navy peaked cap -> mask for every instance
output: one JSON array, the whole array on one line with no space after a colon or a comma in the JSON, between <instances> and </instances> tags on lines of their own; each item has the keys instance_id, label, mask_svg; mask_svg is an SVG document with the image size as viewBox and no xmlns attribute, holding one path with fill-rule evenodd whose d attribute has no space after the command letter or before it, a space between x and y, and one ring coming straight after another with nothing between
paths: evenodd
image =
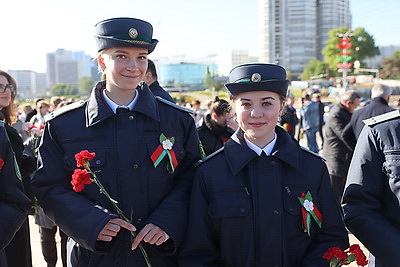
<instances>
[{"instance_id":1,"label":"navy peaked cap","mask_svg":"<svg viewBox=\"0 0 400 267\"><path fill-rule=\"evenodd\" d=\"M225 84L225 86L231 95L235 95L243 92L258 91L270 91L275 92L281 95L286 96L288 88L290 81L286 79L286 70L281 66L273 64L257 63L253 63L251 64L245 64L237 66L231 70L229 77L229 83Z\"/></svg>"},{"instance_id":2,"label":"navy peaked cap","mask_svg":"<svg viewBox=\"0 0 400 267\"><path fill-rule=\"evenodd\" d=\"M95 36L97 47L99 52L106 48L115 47L132 47L147 48L150 54L155 48L159 40L152 39L153 29L152 25L145 21L135 18L121 17L119 18L112 18L98 22L95 26Z\"/></svg>"}]
</instances>

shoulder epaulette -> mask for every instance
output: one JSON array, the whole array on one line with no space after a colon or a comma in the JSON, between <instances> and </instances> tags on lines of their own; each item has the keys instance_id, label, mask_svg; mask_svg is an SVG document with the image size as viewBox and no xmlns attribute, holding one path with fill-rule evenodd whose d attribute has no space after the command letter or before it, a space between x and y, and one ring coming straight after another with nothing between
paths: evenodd
<instances>
[{"instance_id":1,"label":"shoulder epaulette","mask_svg":"<svg viewBox=\"0 0 400 267\"><path fill-rule=\"evenodd\" d=\"M209 155L201 159L195 163L195 167L197 167L203 163L207 161L220 153L224 150L224 147L221 147L221 148L217 150Z\"/></svg>"},{"instance_id":2,"label":"shoulder epaulette","mask_svg":"<svg viewBox=\"0 0 400 267\"><path fill-rule=\"evenodd\" d=\"M317 153L314 152L302 146L300 146L302 150L311 154L323 160L324 162L325 160L325 158L324 158Z\"/></svg>"},{"instance_id":3,"label":"shoulder epaulette","mask_svg":"<svg viewBox=\"0 0 400 267\"><path fill-rule=\"evenodd\" d=\"M44 116L46 122L51 120L58 116L67 112L78 108L83 106L86 102L87 101L81 100L80 101L74 102L65 106L62 107Z\"/></svg>"},{"instance_id":4,"label":"shoulder epaulette","mask_svg":"<svg viewBox=\"0 0 400 267\"><path fill-rule=\"evenodd\" d=\"M195 114L195 112L194 111L183 107L169 101L159 96L155 96L157 100L163 103L180 110L191 114Z\"/></svg>"},{"instance_id":5,"label":"shoulder epaulette","mask_svg":"<svg viewBox=\"0 0 400 267\"><path fill-rule=\"evenodd\" d=\"M379 123L395 118L399 117L400 115L399 109L397 110L392 111L379 115L375 116L371 118L363 120L364 123L369 126L372 126Z\"/></svg>"}]
</instances>

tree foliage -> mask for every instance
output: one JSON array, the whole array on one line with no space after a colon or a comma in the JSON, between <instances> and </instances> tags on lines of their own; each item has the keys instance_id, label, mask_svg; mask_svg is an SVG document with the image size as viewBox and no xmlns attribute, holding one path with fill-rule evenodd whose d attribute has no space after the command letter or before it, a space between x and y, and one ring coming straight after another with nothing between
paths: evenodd
<instances>
[{"instance_id":1,"label":"tree foliage","mask_svg":"<svg viewBox=\"0 0 400 267\"><path fill-rule=\"evenodd\" d=\"M92 89L95 82L94 82L93 78L86 76L79 78L79 90L82 95L89 95Z\"/></svg>"},{"instance_id":2,"label":"tree foliage","mask_svg":"<svg viewBox=\"0 0 400 267\"><path fill-rule=\"evenodd\" d=\"M379 74L380 78L385 79L400 79L400 51L396 51L391 58L387 58L382 61L380 65L380 70Z\"/></svg>"},{"instance_id":3,"label":"tree foliage","mask_svg":"<svg viewBox=\"0 0 400 267\"><path fill-rule=\"evenodd\" d=\"M351 36L351 41L352 45L349 49L350 55L352 58L350 62L354 63L355 60L359 60L362 66L363 64L363 60L369 57L372 57L379 54L379 48L375 44L374 38L366 32L364 28L358 28L353 31L353 36ZM329 31L329 38L326 43L326 45L322 52L324 56L324 61L329 65L329 70L333 73L337 73L337 65L339 62L339 57L341 50L337 47L340 42L340 38L336 35L339 33L344 34L350 30L347 27L343 26L336 29Z\"/></svg>"},{"instance_id":4,"label":"tree foliage","mask_svg":"<svg viewBox=\"0 0 400 267\"><path fill-rule=\"evenodd\" d=\"M60 96L64 96L77 95L78 93L78 89L70 84L55 84L51 89L52 94L55 95Z\"/></svg>"},{"instance_id":5,"label":"tree foliage","mask_svg":"<svg viewBox=\"0 0 400 267\"><path fill-rule=\"evenodd\" d=\"M207 66L206 72L204 80L204 84L207 88L211 88L212 86L212 77L211 72L209 66Z\"/></svg>"},{"instance_id":6,"label":"tree foliage","mask_svg":"<svg viewBox=\"0 0 400 267\"><path fill-rule=\"evenodd\" d=\"M311 78L309 77L315 76L326 73L326 70L325 63L317 59L313 59L309 61L307 65L304 69L303 73L301 75L301 80L308 80Z\"/></svg>"}]
</instances>

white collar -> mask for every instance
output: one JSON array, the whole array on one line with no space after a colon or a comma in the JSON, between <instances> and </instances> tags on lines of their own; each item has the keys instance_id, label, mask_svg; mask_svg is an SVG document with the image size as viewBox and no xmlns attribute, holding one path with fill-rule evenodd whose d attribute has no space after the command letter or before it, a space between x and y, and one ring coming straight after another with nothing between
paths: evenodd
<instances>
[{"instance_id":1,"label":"white collar","mask_svg":"<svg viewBox=\"0 0 400 267\"><path fill-rule=\"evenodd\" d=\"M245 135L244 134L244 138L248 147L252 150L258 155L261 156L261 153L264 151L267 156L270 156L275 145L277 140L277 135L274 131L274 139L263 148L262 149L257 146L249 140L247 139Z\"/></svg>"},{"instance_id":2,"label":"white collar","mask_svg":"<svg viewBox=\"0 0 400 267\"><path fill-rule=\"evenodd\" d=\"M115 113L116 113L116 109L120 107L123 108L128 108L129 110L133 110L134 107L138 100L139 91L136 89L135 97L127 106L121 105L123 106L118 105L107 96L105 92L106 89L103 90L103 95L107 104L108 104L113 111Z\"/></svg>"}]
</instances>

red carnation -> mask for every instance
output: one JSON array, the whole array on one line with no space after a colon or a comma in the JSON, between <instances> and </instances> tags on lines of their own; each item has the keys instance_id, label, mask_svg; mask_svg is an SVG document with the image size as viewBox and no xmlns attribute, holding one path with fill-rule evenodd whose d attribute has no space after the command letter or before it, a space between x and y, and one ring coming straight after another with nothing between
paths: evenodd
<instances>
[{"instance_id":1,"label":"red carnation","mask_svg":"<svg viewBox=\"0 0 400 267\"><path fill-rule=\"evenodd\" d=\"M356 256L356 260L358 265L363 266L367 264L369 264L368 263L367 259L365 255L358 244L354 244L350 246L349 251L349 252L354 254Z\"/></svg>"},{"instance_id":2,"label":"red carnation","mask_svg":"<svg viewBox=\"0 0 400 267\"><path fill-rule=\"evenodd\" d=\"M327 252L323 255L323 258L328 260L329 261L333 258L335 257L341 261L343 261L347 258L347 254L341 249L337 247L330 247Z\"/></svg>"},{"instance_id":3,"label":"red carnation","mask_svg":"<svg viewBox=\"0 0 400 267\"><path fill-rule=\"evenodd\" d=\"M71 183L73 186L73 190L77 192L81 192L84 188L86 183L87 184L91 184L93 182L91 181L89 172L85 169L75 169L73 174L72 177Z\"/></svg>"},{"instance_id":4,"label":"red carnation","mask_svg":"<svg viewBox=\"0 0 400 267\"><path fill-rule=\"evenodd\" d=\"M1 170L4 164L4 161L1 157L0 159L0 170Z\"/></svg>"},{"instance_id":5,"label":"red carnation","mask_svg":"<svg viewBox=\"0 0 400 267\"><path fill-rule=\"evenodd\" d=\"M83 150L75 155L75 156L77 167L85 167L86 164L96 156L95 152L91 153L87 150Z\"/></svg>"}]
</instances>

